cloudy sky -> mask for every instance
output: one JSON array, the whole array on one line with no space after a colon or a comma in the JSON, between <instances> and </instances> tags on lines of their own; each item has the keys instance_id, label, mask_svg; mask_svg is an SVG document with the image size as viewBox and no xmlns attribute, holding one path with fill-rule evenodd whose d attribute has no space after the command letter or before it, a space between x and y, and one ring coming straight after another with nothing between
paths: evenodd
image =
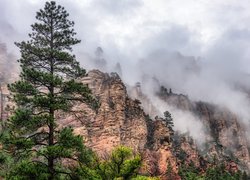
<instances>
[{"instance_id":1,"label":"cloudy sky","mask_svg":"<svg viewBox=\"0 0 250 180\"><path fill-rule=\"evenodd\" d=\"M93 51L97 46L101 46L110 56L128 56L133 54L133 58L130 58L131 61L145 56L145 52L161 49L167 49L170 51L178 51L185 55L198 56L204 56L215 44L226 43L223 51L227 51L228 46L237 46L237 48L247 51L242 53L248 53L249 40L250 36L249 28L250 26L250 1L246 0L153 0L155 1L147 0L58 0L57 2L66 7L70 14L70 18L76 22L76 30L79 36L84 41L78 48L87 51ZM0 37L1 41L7 42L9 47L13 49L13 42L24 39L30 31L30 25L34 22L35 12L44 6L44 0L0 0L0 21L1 25L0 32Z\"/></svg>"},{"instance_id":2,"label":"cloudy sky","mask_svg":"<svg viewBox=\"0 0 250 180\"><path fill-rule=\"evenodd\" d=\"M105 58L111 68L117 62L121 63L123 70L123 78L129 85L141 80L146 75L158 78L161 83L172 88L179 93L188 94L192 100L202 100L226 106L242 115L245 119L250 117L249 110L250 104L247 98L247 94L233 86L237 83L250 87L248 76L250 72L250 0L244 0L58 0L57 3L65 7L70 14L70 19L76 21L75 29L83 43L77 45L74 51L84 66L88 66L88 60L94 56L95 49L99 46L103 48ZM35 20L35 14L37 10L44 7L45 0L0 0L0 42L6 43L8 51L18 56L18 50L14 45L14 41L26 40L31 30L30 26Z\"/></svg>"}]
</instances>

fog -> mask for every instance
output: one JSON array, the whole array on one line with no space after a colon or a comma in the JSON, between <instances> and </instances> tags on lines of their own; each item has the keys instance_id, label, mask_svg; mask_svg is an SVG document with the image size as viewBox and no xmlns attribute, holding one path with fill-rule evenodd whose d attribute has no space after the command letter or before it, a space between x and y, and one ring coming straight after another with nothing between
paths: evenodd
<instances>
[{"instance_id":1,"label":"fog","mask_svg":"<svg viewBox=\"0 0 250 180\"><path fill-rule=\"evenodd\" d=\"M160 84L172 89L176 93L186 94L193 101L203 101L211 103L227 108L238 115L245 125L249 126L250 112L250 102L248 98L250 90L250 29L250 2L246 0L239 1L235 0L203 1L189 0L185 1L177 0L157 0L153 1L141 0L73 0L58 0L57 2L65 7L70 14L70 19L74 20L76 24L75 29L82 42L73 49L83 67L89 70L97 67L109 72L116 71L116 63L120 63L122 71L122 78L128 86L132 86L137 82L142 82L144 77L157 78ZM45 1L37 0L0 0L0 42L5 44L7 53L19 58L19 50L13 45L14 41L26 40L31 30L30 26L35 20L35 13L39 8L43 8ZM170 112L174 114L177 130L186 131L190 124L197 123L197 131L192 135L198 138L203 127L194 115L178 111L159 101L154 95L157 88L150 83L144 83L144 88L147 95L151 97L151 101L161 109L169 108ZM97 56L96 51L97 46L102 48L101 56ZM105 66L97 62L99 58L105 61ZM190 118L191 123L182 123Z\"/></svg>"}]
</instances>

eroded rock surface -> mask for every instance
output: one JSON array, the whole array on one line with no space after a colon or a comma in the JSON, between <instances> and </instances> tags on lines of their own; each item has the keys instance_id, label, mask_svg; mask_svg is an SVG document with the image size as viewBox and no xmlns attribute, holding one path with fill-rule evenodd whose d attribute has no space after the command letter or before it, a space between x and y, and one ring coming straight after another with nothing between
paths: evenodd
<instances>
[{"instance_id":1,"label":"eroded rock surface","mask_svg":"<svg viewBox=\"0 0 250 180\"><path fill-rule=\"evenodd\" d=\"M204 168L208 165L207 162L212 162L214 157L221 162L226 162L228 167L232 167L231 165L233 161L234 167L231 169L236 169L235 166L236 164L241 170L250 171L250 155L249 143L250 139L246 135L244 125L240 123L239 119L236 115L225 108L220 107L208 103L200 102L192 102L187 96L180 94L175 94L163 87L161 87L160 92L155 95L164 102L173 108L177 109L184 112L189 112L196 116L199 121L205 126L204 132L205 136L205 141L202 146L198 147L195 141L190 137L188 133L177 137L177 139L174 143L178 142L177 144L173 144L177 147L172 146L172 150L174 150L174 153L177 157L179 155L177 151L183 151L181 155L185 154L185 159L186 163L190 162L192 161L197 167ZM154 109L158 109L156 107L152 107L152 102L135 87L132 92L133 97L138 98L144 104L151 108L145 108L146 112L152 115L159 113ZM192 132L192 129L188 130ZM194 129L197 127L193 127Z\"/></svg>"},{"instance_id":2,"label":"eroded rock surface","mask_svg":"<svg viewBox=\"0 0 250 180\"><path fill-rule=\"evenodd\" d=\"M100 105L99 109L95 111L84 104L76 104L74 110L78 112L74 115L68 116L61 115L61 119L59 123L62 126L72 126L76 134L80 134L84 136L86 145L90 147L100 155L104 155L109 152L115 147L119 145L124 145L132 148L136 151L142 153L144 161L143 173L158 175L164 174L166 172L167 164L170 163L176 173L177 169L176 158L173 156L169 139L169 130L161 120L151 120L144 112L141 106L140 101L131 99L128 95L124 84L116 73L107 74L96 70L88 72L88 77L81 80L90 87L93 93L99 101Z\"/></svg>"}]
</instances>

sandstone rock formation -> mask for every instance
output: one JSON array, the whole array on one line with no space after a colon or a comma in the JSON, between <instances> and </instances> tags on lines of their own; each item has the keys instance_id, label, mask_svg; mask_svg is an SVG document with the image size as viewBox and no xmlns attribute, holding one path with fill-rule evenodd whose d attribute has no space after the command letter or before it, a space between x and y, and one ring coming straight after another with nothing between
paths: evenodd
<instances>
[{"instance_id":1,"label":"sandstone rock formation","mask_svg":"<svg viewBox=\"0 0 250 180\"><path fill-rule=\"evenodd\" d=\"M70 115L71 116L60 114L60 120L59 124L62 126L72 126L76 134L80 134L84 136L86 145L94 150L101 156L109 152L115 147L120 145L124 145L132 148L143 155L144 165L141 172L153 175L161 175L166 172L167 164L170 163L176 173L177 169L176 159L173 155L171 149L171 144L169 140L169 130L161 119L152 121L144 112L141 106L140 101L131 99L128 95L124 84L116 73L111 73L111 75L95 70L88 72L88 76L81 81L89 86L93 93L99 101L100 105L99 109L95 111L84 104L79 104L75 105L74 110L78 113Z\"/></svg>"},{"instance_id":2,"label":"sandstone rock formation","mask_svg":"<svg viewBox=\"0 0 250 180\"><path fill-rule=\"evenodd\" d=\"M178 149L181 149L186 155L186 163L191 161L198 167L202 166L206 167L205 162L209 161L212 162L214 157L220 162L227 162L229 167L234 162L241 170L250 171L250 150L249 145L250 139L246 135L244 127L240 122L237 116L226 108L218 107L218 106L202 102L192 102L187 96L180 94L176 94L171 91L172 90L168 91L165 87L161 87L159 93L156 93L156 96L162 100L170 106L175 108L179 110L191 112L193 114L198 117L199 121L203 124L205 128L206 140L202 147L197 147L197 145L193 142L192 138L187 135L176 137L179 144L177 143L178 148L171 147L175 150L174 154L178 156ZM148 114L154 115L158 113L156 107L152 107L152 103L147 97L137 90L136 85L131 92L132 96L139 99L143 104L147 104L145 109Z\"/></svg>"}]
</instances>

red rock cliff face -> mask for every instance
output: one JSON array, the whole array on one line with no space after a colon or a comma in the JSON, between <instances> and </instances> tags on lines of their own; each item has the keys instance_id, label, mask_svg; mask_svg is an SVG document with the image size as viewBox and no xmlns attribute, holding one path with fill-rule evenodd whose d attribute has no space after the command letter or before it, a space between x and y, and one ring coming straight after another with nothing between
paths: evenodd
<instances>
[{"instance_id":1,"label":"red rock cliff face","mask_svg":"<svg viewBox=\"0 0 250 180\"><path fill-rule=\"evenodd\" d=\"M224 108L202 102L191 102L187 96L173 93L162 86L159 93L154 94L159 98L171 106L179 110L188 111L197 116L204 126L206 133L205 142L201 148L196 145L192 138L188 134L180 135L176 135L176 137L171 148L174 154L180 161L184 157L186 163L193 162L198 167L202 169L206 168L215 156L219 161L228 163L228 167L232 162L236 162L237 166L243 170L250 171L249 141L248 137L246 137L244 129L236 115ZM147 96L141 92L140 84L138 82L135 87L130 89L130 94L131 96L140 100L147 113L153 116L159 115L159 112Z\"/></svg>"},{"instance_id":2,"label":"red rock cliff face","mask_svg":"<svg viewBox=\"0 0 250 180\"><path fill-rule=\"evenodd\" d=\"M193 113L198 116L200 121L205 125L207 133L206 141L204 145L202 155L208 157L206 158L211 160L215 155L219 161L228 161L229 163L232 161L237 162L238 166L243 170L250 171L250 153L248 145L249 145L249 140L247 136L246 138L244 127L240 122L237 116L228 110L217 106L202 102L191 102L187 96L170 93L172 94L161 94L160 96L164 101L177 108L182 110L189 111ZM194 156L194 162L198 162L197 158L200 156ZM187 144L185 149L190 149ZM196 153L191 153L190 157L191 156L195 154Z\"/></svg>"},{"instance_id":3,"label":"red rock cliff face","mask_svg":"<svg viewBox=\"0 0 250 180\"><path fill-rule=\"evenodd\" d=\"M78 112L74 115L68 116L60 114L61 117L59 123L62 126L72 126L77 134L80 134L84 136L86 145L90 147L100 155L110 152L115 147L119 145L124 145L132 148L136 151L141 152L144 158L144 166L142 170L145 173L155 175L159 175L164 174L167 168L167 164L170 163L176 173L177 168L175 158L171 151L171 146L168 140L169 136L169 130L161 120L151 120L143 111L138 100L133 100L128 97L126 88L125 86L117 74L113 73L109 74L103 73L97 70L93 70L88 73L88 77L81 80L89 86L95 96L96 96L100 103L100 108L96 111L88 107L84 104L76 104L74 110Z\"/></svg>"},{"instance_id":4,"label":"red rock cliff face","mask_svg":"<svg viewBox=\"0 0 250 180\"><path fill-rule=\"evenodd\" d=\"M114 147L122 144L123 145L129 146L138 151L143 150L147 140L147 128L144 113L138 103L128 98L126 93L126 89L124 85L116 74L109 75L98 71L91 71L86 79L85 77L82 81L88 85L100 103L100 108L96 111L89 108L83 104L78 104L73 108L78 111L84 110L78 114L78 118L72 116L71 118L65 117L60 124L69 125L73 126L75 128L75 132L85 136L87 145L99 152L110 151Z\"/></svg>"},{"instance_id":5,"label":"red rock cliff face","mask_svg":"<svg viewBox=\"0 0 250 180\"><path fill-rule=\"evenodd\" d=\"M196 110L200 117L203 121L210 133L213 138L213 142L208 142L210 145L210 154L216 154L218 158L222 159L226 157L230 158L234 161L238 162L238 165L243 169L249 171L250 169L250 153L248 145L249 145L249 140L245 133L244 126L240 122L236 115L230 112L229 110L220 108L206 103L199 102L195 104Z\"/></svg>"}]
</instances>

